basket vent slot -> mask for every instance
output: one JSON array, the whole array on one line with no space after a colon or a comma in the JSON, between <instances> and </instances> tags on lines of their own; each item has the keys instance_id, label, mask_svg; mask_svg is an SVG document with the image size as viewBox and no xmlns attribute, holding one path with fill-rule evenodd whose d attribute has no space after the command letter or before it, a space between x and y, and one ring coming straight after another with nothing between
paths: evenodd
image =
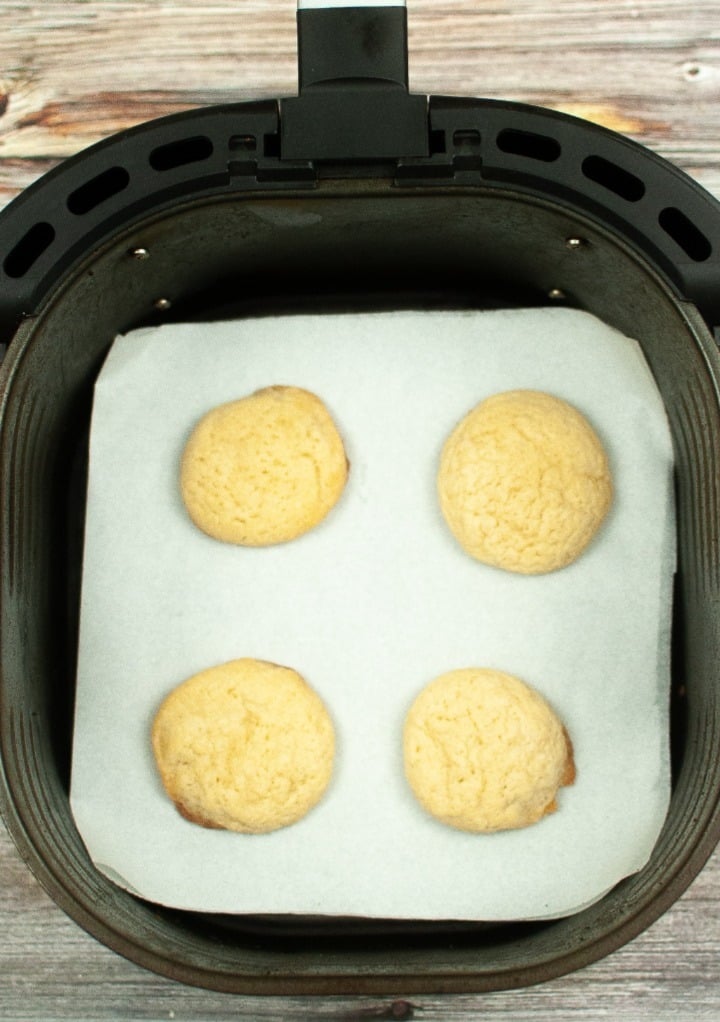
<instances>
[{"instance_id":1,"label":"basket vent slot","mask_svg":"<svg viewBox=\"0 0 720 1022\"><path fill-rule=\"evenodd\" d=\"M14 247L4 261L3 268L8 277L15 278L21 278L26 274L55 238L55 231L51 224L44 222L38 222L32 226Z\"/></svg>"},{"instance_id":2,"label":"basket vent slot","mask_svg":"<svg viewBox=\"0 0 720 1022\"><path fill-rule=\"evenodd\" d=\"M430 129L429 134L429 151L431 156L437 154L443 154L447 152L446 132L442 129Z\"/></svg>"},{"instance_id":3,"label":"basket vent slot","mask_svg":"<svg viewBox=\"0 0 720 1022\"><path fill-rule=\"evenodd\" d=\"M257 148L257 140L255 135L247 134L243 135L234 135L229 138L229 147L230 151L255 151Z\"/></svg>"},{"instance_id":4,"label":"basket vent slot","mask_svg":"<svg viewBox=\"0 0 720 1022\"><path fill-rule=\"evenodd\" d=\"M712 253L712 246L709 240L687 216L675 207L667 207L659 213L658 221L661 227L680 247L691 260L698 262L706 261Z\"/></svg>"},{"instance_id":5,"label":"basket vent slot","mask_svg":"<svg viewBox=\"0 0 720 1022\"><path fill-rule=\"evenodd\" d=\"M561 146L554 138L533 132L514 129L505 129L497 135L497 146L502 151L508 153L547 163L556 161L561 155Z\"/></svg>"},{"instance_id":6,"label":"basket vent slot","mask_svg":"<svg viewBox=\"0 0 720 1022\"><path fill-rule=\"evenodd\" d=\"M454 132L453 137L453 143L457 148L475 149L479 148L482 140L480 132L476 129L459 129Z\"/></svg>"},{"instance_id":7,"label":"basket vent slot","mask_svg":"<svg viewBox=\"0 0 720 1022\"><path fill-rule=\"evenodd\" d=\"M211 140L204 136L195 136L176 141L157 147L150 152L149 159L150 165L155 171L165 172L176 168L208 159L213 154L213 145Z\"/></svg>"},{"instance_id":8,"label":"basket vent slot","mask_svg":"<svg viewBox=\"0 0 720 1022\"><path fill-rule=\"evenodd\" d=\"M117 166L104 171L82 185L70 194L67 200L67 206L71 213L78 215L86 214L127 187L130 181L130 176L125 168Z\"/></svg>"},{"instance_id":9,"label":"basket vent slot","mask_svg":"<svg viewBox=\"0 0 720 1022\"><path fill-rule=\"evenodd\" d=\"M592 155L583 160L582 171L585 177L593 181L627 201L636 202L643 198L645 191L645 183L633 174L614 163L596 155Z\"/></svg>"},{"instance_id":10,"label":"basket vent slot","mask_svg":"<svg viewBox=\"0 0 720 1022\"><path fill-rule=\"evenodd\" d=\"M263 155L268 158L279 158L281 154L280 145L280 135L276 133L269 134L265 134L263 144Z\"/></svg>"}]
</instances>

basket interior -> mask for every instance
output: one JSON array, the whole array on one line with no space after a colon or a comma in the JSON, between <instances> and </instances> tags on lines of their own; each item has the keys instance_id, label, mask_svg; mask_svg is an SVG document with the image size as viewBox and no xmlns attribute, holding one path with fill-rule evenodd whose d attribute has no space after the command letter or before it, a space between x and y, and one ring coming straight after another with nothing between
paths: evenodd
<instances>
[{"instance_id":1,"label":"basket interior","mask_svg":"<svg viewBox=\"0 0 720 1022\"><path fill-rule=\"evenodd\" d=\"M62 907L103 941L142 964L184 981L224 990L341 992L356 991L494 989L534 982L579 967L620 945L655 919L692 879L718 838L717 806L720 771L714 770L720 733L717 675L718 653L720 433L716 348L694 307L681 301L643 260L603 227L553 204L499 191L420 189L401 195L379 182L327 182L311 193L198 200L126 228L100 250L89 254L48 301L43 311L19 329L3 371L5 390L0 448L2 488L2 745L8 824L29 863ZM449 307L490 308L547 304L558 290L563 302L587 310L640 342L665 402L675 445L679 556L673 627L672 733L673 794L668 818L649 865L581 914L545 923L486 924L211 916L161 909L118 889L92 868L72 821L68 799L88 432L93 382L114 335L142 324L178 319L263 315L295 311ZM165 297L171 309L159 313L153 304ZM138 246L148 250L148 259L132 258Z\"/></svg>"}]
</instances>

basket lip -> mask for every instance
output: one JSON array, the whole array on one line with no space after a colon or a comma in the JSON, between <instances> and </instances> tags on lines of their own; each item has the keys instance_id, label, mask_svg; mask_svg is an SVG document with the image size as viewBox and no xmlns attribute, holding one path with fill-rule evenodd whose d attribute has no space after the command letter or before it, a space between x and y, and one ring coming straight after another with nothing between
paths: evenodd
<instances>
[{"instance_id":1,"label":"basket lip","mask_svg":"<svg viewBox=\"0 0 720 1022\"><path fill-rule=\"evenodd\" d=\"M685 172L651 149L609 128L565 112L508 100L418 95L426 105L431 143L429 156L391 159L330 161L284 159L278 149L282 137L283 105L292 100L260 99L192 109L145 122L101 140L62 162L28 187L0 212L0 331L33 312L65 272L95 246L132 220L200 195L228 195L239 188L257 195L276 192L308 193L331 172L358 181L383 178L396 194L423 186L461 189L465 186L522 191L525 195L553 200L612 229L641 252L665 276L678 297L694 301L711 328L720 325L720 202ZM51 227L54 237L25 272L11 281L2 268L29 231L29 224ZM86 210L67 206L79 189L102 178L108 170L126 172L127 183ZM187 163L154 168L153 153L200 140L209 143L204 152L187 154ZM610 176L600 182L586 167L589 155L602 162ZM624 194L623 177L635 179L641 194ZM709 251L692 251L692 237L699 235ZM680 214L680 223L662 224L662 213ZM501 141L510 134L525 140L518 146ZM233 150L233 144L251 141L250 149ZM553 143L548 153L542 143ZM682 249L684 230L688 246Z\"/></svg>"}]
</instances>

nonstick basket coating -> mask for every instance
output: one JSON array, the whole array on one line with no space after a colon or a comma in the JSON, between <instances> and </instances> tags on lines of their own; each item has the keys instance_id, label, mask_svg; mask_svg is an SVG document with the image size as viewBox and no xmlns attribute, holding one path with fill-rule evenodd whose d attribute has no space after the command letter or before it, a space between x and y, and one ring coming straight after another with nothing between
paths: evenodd
<instances>
[{"instance_id":1,"label":"nonstick basket coating","mask_svg":"<svg viewBox=\"0 0 720 1022\"><path fill-rule=\"evenodd\" d=\"M116 225L97 245L87 246L16 330L0 378L1 727L0 808L23 857L64 910L106 944L140 964L176 979L218 990L254 993L480 991L528 985L578 968L625 943L663 913L697 874L720 836L719 706L720 506L718 351L704 318L658 269L612 227L548 197L509 188L429 182L401 192L383 175L322 179L314 189L237 190L165 204L162 210ZM484 924L213 916L163 909L117 888L92 867L71 818L68 797L87 446L93 382L114 335L142 324L168 320L333 309L531 306L559 300L591 312L640 342L665 402L675 444L679 542L673 635L672 734L673 793L668 818L649 864L593 906L572 917L541 923ZM402 833L368 834L368 840L403 841Z\"/></svg>"}]
</instances>

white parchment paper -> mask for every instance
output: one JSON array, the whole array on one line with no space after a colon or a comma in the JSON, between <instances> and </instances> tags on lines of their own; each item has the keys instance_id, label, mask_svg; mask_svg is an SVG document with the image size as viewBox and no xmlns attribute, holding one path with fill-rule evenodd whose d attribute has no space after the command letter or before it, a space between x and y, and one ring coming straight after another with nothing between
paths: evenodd
<instances>
[{"instance_id":1,"label":"white parchment paper","mask_svg":"<svg viewBox=\"0 0 720 1022\"><path fill-rule=\"evenodd\" d=\"M586 905L647 861L665 816L669 795L668 716L671 583L675 564L671 444L662 402L637 344L584 313L561 309L491 312L430 312L283 317L141 330L116 340L96 385L92 425L71 801L75 819L95 864L115 881L153 901L188 909L230 912L316 913L408 918L525 919L563 915ZM251 836L203 829L182 819L161 790L148 740L153 715L166 692L199 670L239 656L266 659L298 669L325 699L337 727L338 749L334 778L323 802L297 825L266 835ZM523 577L482 566L461 551L443 523L434 490L441 445L458 420L484 396L514 387L543 389L573 402L593 423L609 453L617 497L600 535L574 566L546 576ZM578 780L559 794L559 811L528 829L483 836L454 831L428 817L416 804L402 775L401 736L404 715L419 689L441 672L468 666L490 666L516 674L545 694L563 719L574 742ZM329 407L345 440L352 471L341 501L321 526L292 543L261 550L221 545L194 528L182 506L177 483L180 452L195 422L208 408L272 384L298 385L316 392Z\"/></svg>"}]
</instances>

